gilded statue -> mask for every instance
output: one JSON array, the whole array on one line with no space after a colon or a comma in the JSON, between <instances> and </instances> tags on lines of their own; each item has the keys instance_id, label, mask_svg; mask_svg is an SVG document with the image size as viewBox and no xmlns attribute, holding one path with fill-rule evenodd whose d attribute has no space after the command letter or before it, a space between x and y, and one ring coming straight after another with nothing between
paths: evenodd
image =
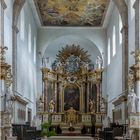
<instances>
[{"instance_id":1,"label":"gilded statue","mask_svg":"<svg viewBox=\"0 0 140 140\"><path fill-rule=\"evenodd\" d=\"M49 109L50 113L54 113L55 103L53 99L51 99L49 103Z\"/></svg>"},{"instance_id":2,"label":"gilded statue","mask_svg":"<svg viewBox=\"0 0 140 140\"><path fill-rule=\"evenodd\" d=\"M90 99L89 100L89 104L88 102L89 106L89 111L92 113L96 112L95 111L95 102Z\"/></svg>"}]
</instances>

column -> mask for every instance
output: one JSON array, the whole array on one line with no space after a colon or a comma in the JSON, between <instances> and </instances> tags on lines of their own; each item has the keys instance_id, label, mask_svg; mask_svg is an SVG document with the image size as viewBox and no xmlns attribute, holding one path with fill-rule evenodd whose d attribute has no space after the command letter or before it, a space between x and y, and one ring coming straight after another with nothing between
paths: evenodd
<instances>
[{"instance_id":1,"label":"column","mask_svg":"<svg viewBox=\"0 0 140 140\"><path fill-rule=\"evenodd\" d=\"M87 81L87 99L86 97L87 101L87 112L89 112L89 100L90 88L90 82Z\"/></svg>"},{"instance_id":2,"label":"column","mask_svg":"<svg viewBox=\"0 0 140 140\"><path fill-rule=\"evenodd\" d=\"M48 80L46 78L44 81L44 112L48 112Z\"/></svg>"},{"instance_id":3,"label":"column","mask_svg":"<svg viewBox=\"0 0 140 140\"><path fill-rule=\"evenodd\" d=\"M99 105L100 101L100 83L98 83L96 84L97 90L97 102L96 106L97 104L96 108L96 112L99 112L100 110L99 106L100 108L100 103Z\"/></svg>"},{"instance_id":4,"label":"column","mask_svg":"<svg viewBox=\"0 0 140 140\"><path fill-rule=\"evenodd\" d=\"M57 112L57 81L55 81L54 84L54 90L55 102L55 112Z\"/></svg>"},{"instance_id":5,"label":"column","mask_svg":"<svg viewBox=\"0 0 140 140\"><path fill-rule=\"evenodd\" d=\"M6 5L4 1L5 0L0 0L0 47L4 47L4 10L6 9ZM2 116L2 112L1 111L3 110L0 110L0 139L4 139L2 137L2 124L3 120ZM2 88L4 91L3 87L4 88L3 84L3 80L1 78L0 81L0 90ZM0 91L0 101L3 101L4 98L2 96ZM1 109L1 105L0 103L0 107Z\"/></svg>"},{"instance_id":6,"label":"column","mask_svg":"<svg viewBox=\"0 0 140 140\"><path fill-rule=\"evenodd\" d=\"M57 80L57 112L62 112L63 108L62 110L62 94L63 90L62 92L62 86L63 86L61 81L61 77L60 79L61 75L58 75Z\"/></svg>"}]
</instances>

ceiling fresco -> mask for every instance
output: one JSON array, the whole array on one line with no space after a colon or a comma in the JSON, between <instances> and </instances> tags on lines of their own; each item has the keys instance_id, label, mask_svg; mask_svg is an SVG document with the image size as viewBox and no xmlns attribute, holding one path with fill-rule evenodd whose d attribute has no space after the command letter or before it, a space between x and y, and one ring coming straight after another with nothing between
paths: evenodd
<instances>
[{"instance_id":1,"label":"ceiling fresco","mask_svg":"<svg viewBox=\"0 0 140 140\"><path fill-rule=\"evenodd\" d=\"M108 0L35 0L36 7L42 23L42 25L47 26L101 26L108 3Z\"/></svg>"}]
</instances>

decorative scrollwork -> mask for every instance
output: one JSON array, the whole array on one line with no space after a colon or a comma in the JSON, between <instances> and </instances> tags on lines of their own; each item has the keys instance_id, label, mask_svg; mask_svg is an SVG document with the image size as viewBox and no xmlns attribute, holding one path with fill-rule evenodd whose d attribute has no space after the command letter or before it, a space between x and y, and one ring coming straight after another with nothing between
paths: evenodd
<instances>
[{"instance_id":1,"label":"decorative scrollwork","mask_svg":"<svg viewBox=\"0 0 140 140\"><path fill-rule=\"evenodd\" d=\"M0 70L1 68L0 73L0 79L1 79L5 80L7 88L8 87L11 85L12 81L11 66L6 63L6 59L5 55L6 51L4 51L9 49L6 47L0 47Z\"/></svg>"}]
</instances>

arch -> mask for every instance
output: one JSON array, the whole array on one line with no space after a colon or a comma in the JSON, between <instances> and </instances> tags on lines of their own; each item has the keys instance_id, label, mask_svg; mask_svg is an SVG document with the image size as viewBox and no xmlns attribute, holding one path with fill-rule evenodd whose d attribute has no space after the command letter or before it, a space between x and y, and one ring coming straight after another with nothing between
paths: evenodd
<instances>
[{"instance_id":1,"label":"arch","mask_svg":"<svg viewBox=\"0 0 140 140\"><path fill-rule=\"evenodd\" d=\"M69 34L71 35L64 34L66 35L59 36L58 38L58 36L54 38L52 39L54 40L50 40L48 44L46 45L46 49L51 45L57 41L61 40L65 39L63 40L68 39L68 41L70 40L74 40L72 39L77 40L85 41L89 44L90 43L91 44L99 50L100 54L102 53L100 49L101 48L98 48L96 44L91 40L83 36L79 35ZM45 51L47 50L45 50L43 54L45 54Z\"/></svg>"},{"instance_id":2,"label":"arch","mask_svg":"<svg viewBox=\"0 0 140 140\"><path fill-rule=\"evenodd\" d=\"M118 9L119 12L122 20L123 26L129 27L128 26L128 8L126 3L125 0L113 0Z\"/></svg>"},{"instance_id":3,"label":"arch","mask_svg":"<svg viewBox=\"0 0 140 140\"><path fill-rule=\"evenodd\" d=\"M13 26L17 26L18 17L19 17L21 10L23 6L26 1L27 0L15 0L13 6Z\"/></svg>"},{"instance_id":4,"label":"arch","mask_svg":"<svg viewBox=\"0 0 140 140\"><path fill-rule=\"evenodd\" d=\"M56 56L56 55L62 47L66 47L64 46L69 45L75 44L76 45L80 45L80 47L86 49L84 50L88 51L88 55L89 54L92 61L92 63L96 63L97 56L101 56L103 57L100 50L96 45L94 42L89 39L84 37L85 36L75 35L70 34L70 35L61 36L57 38L56 38L50 42L45 46L45 49L43 53L42 51L42 53L44 57L45 58L49 58L49 61L46 63L48 63L48 67L50 67L51 63L55 60Z\"/></svg>"}]
</instances>

